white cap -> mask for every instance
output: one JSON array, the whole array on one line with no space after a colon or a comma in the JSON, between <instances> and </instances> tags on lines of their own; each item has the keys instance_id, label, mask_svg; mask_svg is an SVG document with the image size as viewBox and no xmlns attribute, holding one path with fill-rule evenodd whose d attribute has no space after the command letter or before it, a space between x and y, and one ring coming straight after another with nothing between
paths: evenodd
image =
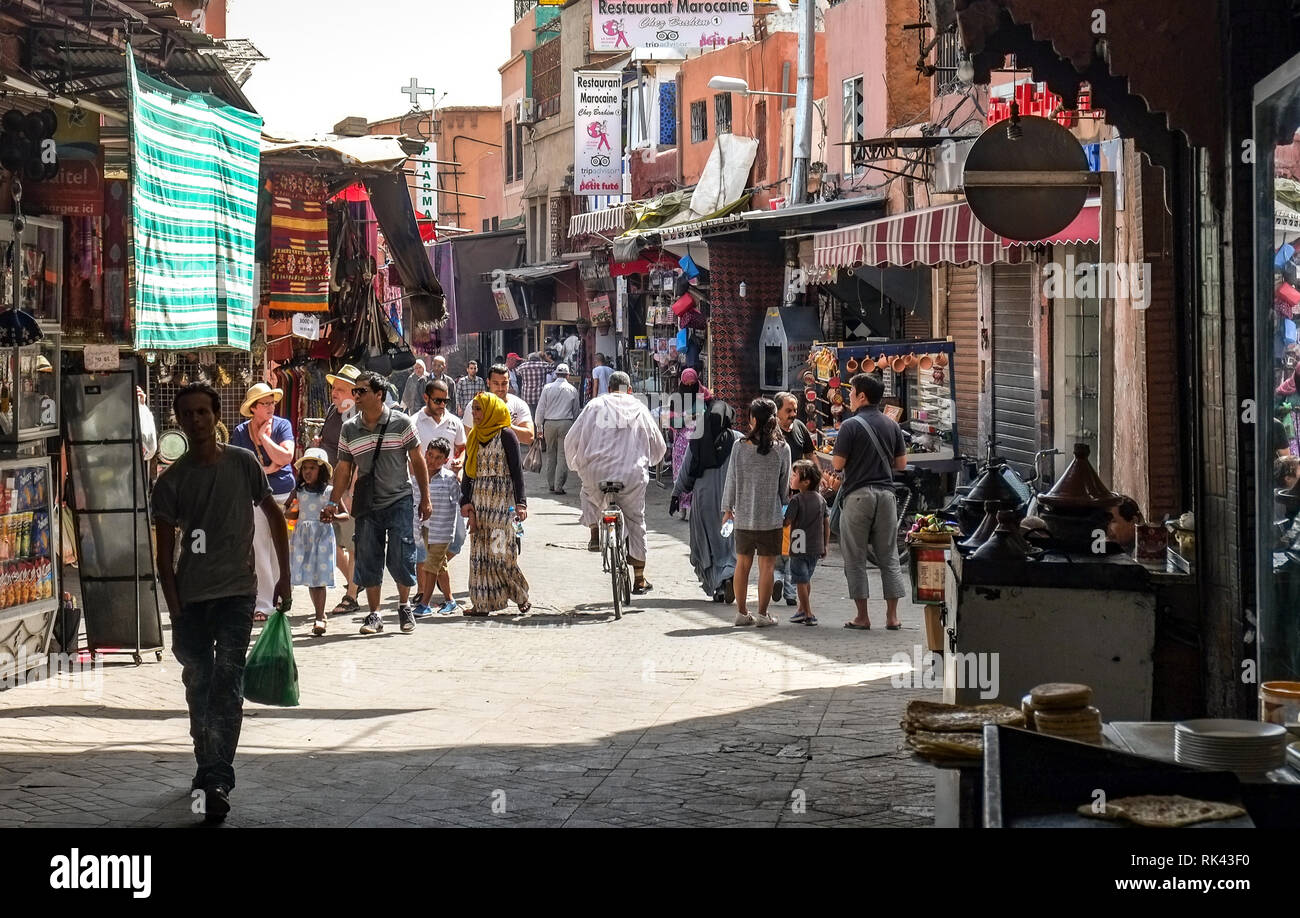
<instances>
[{"instance_id":1,"label":"white cap","mask_svg":"<svg viewBox=\"0 0 1300 918\"><path fill-rule=\"evenodd\" d=\"M561 363L556 366L555 370L556 376L565 376L570 375L570 369L567 364Z\"/></svg>"}]
</instances>

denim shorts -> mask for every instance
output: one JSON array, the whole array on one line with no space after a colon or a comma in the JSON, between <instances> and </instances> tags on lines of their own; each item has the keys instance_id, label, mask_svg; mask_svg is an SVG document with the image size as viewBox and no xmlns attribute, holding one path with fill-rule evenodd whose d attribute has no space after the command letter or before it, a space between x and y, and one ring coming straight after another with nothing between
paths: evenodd
<instances>
[{"instance_id":1,"label":"denim shorts","mask_svg":"<svg viewBox=\"0 0 1300 918\"><path fill-rule=\"evenodd\" d=\"M808 554L796 554L790 556L790 582L796 584L806 584L811 582L811 578L818 564L818 557Z\"/></svg>"},{"instance_id":2,"label":"denim shorts","mask_svg":"<svg viewBox=\"0 0 1300 918\"><path fill-rule=\"evenodd\" d=\"M416 582L415 570L416 547L413 524L413 497L405 496L389 506L371 512L356 520L354 583L363 588L382 586L384 566L398 586L414 586Z\"/></svg>"}]
</instances>

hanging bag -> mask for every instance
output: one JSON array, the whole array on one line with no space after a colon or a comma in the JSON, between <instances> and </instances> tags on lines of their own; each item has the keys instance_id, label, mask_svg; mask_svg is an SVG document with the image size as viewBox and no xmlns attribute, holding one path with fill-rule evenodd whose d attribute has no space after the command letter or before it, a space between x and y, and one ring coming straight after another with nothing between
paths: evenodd
<instances>
[{"instance_id":1,"label":"hanging bag","mask_svg":"<svg viewBox=\"0 0 1300 918\"><path fill-rule=\"evenodd\" d=\"M352 514L353 518L359 518L368 514L373 497L374 482L373 477L376 466L383 448L383 441L386 430L392 418L391 409L389 419L381 426L369 470L365 473L357 476L353 491Z\"/></svg>"},{"instance_id":2,"label":"hanging bag","mask_svg":"<svg viewBox=\"0 0 1300 918\"><path fill-rule=\"evenodd\" d=\"M539 473L542 469L543 463L543 441L541 437L536 437L525 456L522 464L524 471L535 473Z\"/></svg>"},{"instance_id":3,"label":"hanging bag","mask_svg":"<svg viewBox=\"0 0 1300 918\"><path fill-rule=\"evenodd\" d=\"M885 464L885 468L892 473L892 461L878 436L869 423L857 417L853 417L841 424L841 436L847 424L857 421L863 426ZM831 531L837 538L840 533L840 522L843 509L842 505L843 485L836 493L829 512L829 519Z\"/></svg>"},{"instance_id":4,"label":"hanging bag","mask_svg":"<svg viewBox=\"0 0 1300 918\"><path fill-rule=\"evenodd\" d=\"M299 690L298 671L294 657L291 630L286 613L277 609L268 619L246 662L243 684L243 693L246 700L268 705L290 707L299 705Z\"/></svg>"}]
</instances>

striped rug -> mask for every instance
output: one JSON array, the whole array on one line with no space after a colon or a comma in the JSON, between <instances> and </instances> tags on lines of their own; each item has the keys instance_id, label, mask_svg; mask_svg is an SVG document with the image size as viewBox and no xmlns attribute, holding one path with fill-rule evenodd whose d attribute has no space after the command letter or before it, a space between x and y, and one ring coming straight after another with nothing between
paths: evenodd
<instances>
[{"instance_id":1,"label":"striped rug","mask_svg":"<svg viewBox=\"0 0 1300 918\"><path fill-rule=\"evenodd\" d=\"M298 312L329 312L329 256L328 223L324 205L329 190L325 180L310 174L293 172L276 172L268 178L272 200L269 276L270 284L268 309L273 313L290 314Z\"/></svg>"},{"instance_id":2,"label":"striped rug","mask_svg":"<svg viewBox=\"0 0 1300 918\"><path fill-rule=\"evenodd\" d=\"M132 53L127 54L131 107L131 142L133 251L135 264L135 348L180 349L214 346L248 349L256 301L253 288L254 248L262 117L228 106L215 96L178 90L137 71Z\"/></svg>"}]
</instances>

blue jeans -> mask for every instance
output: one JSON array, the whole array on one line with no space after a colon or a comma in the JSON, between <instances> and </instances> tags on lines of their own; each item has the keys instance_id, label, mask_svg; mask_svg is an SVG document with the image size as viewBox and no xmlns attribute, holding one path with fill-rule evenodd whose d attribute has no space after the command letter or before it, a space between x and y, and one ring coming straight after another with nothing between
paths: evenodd
<instances>
[{"instance_id":1,"label":"blue jeans","mask_svg":"<svg viewBox=\"0 0 1300 918\"><path fill-rule=\"evenodd\" d=\"M392 504L368 513L356 520L354 582L361 588L381 587L384 565L398 586L416 585L416 555L413 525L413 496L405 496Z\"/></svg>"},{"instance_id":2,"label":"blue jeans","mask_svg":"<svg viewBox=\"0 0 1300 918\"><path fill-rule=\"evenodd\" d=\"M179 615L172 618L172 650L181 665L197 766L195 779L201 786L216 782L233 789L235 782L233 763L242 726L242 682L249 645L256 596L251 595L216 599L184 604Z\"/></svg>"},{"instance_id":3,"label":"blue jeans","mask_svg":"<svg viewBox=\"0 0 1300 918\"><path fill-rule=\"evenodd\" d=\"M791 575L790 556L782 556L777 562L774 571L774 582L773 597L789 600L797 600L797 592Z\"/></svg>"}]
</instances>

